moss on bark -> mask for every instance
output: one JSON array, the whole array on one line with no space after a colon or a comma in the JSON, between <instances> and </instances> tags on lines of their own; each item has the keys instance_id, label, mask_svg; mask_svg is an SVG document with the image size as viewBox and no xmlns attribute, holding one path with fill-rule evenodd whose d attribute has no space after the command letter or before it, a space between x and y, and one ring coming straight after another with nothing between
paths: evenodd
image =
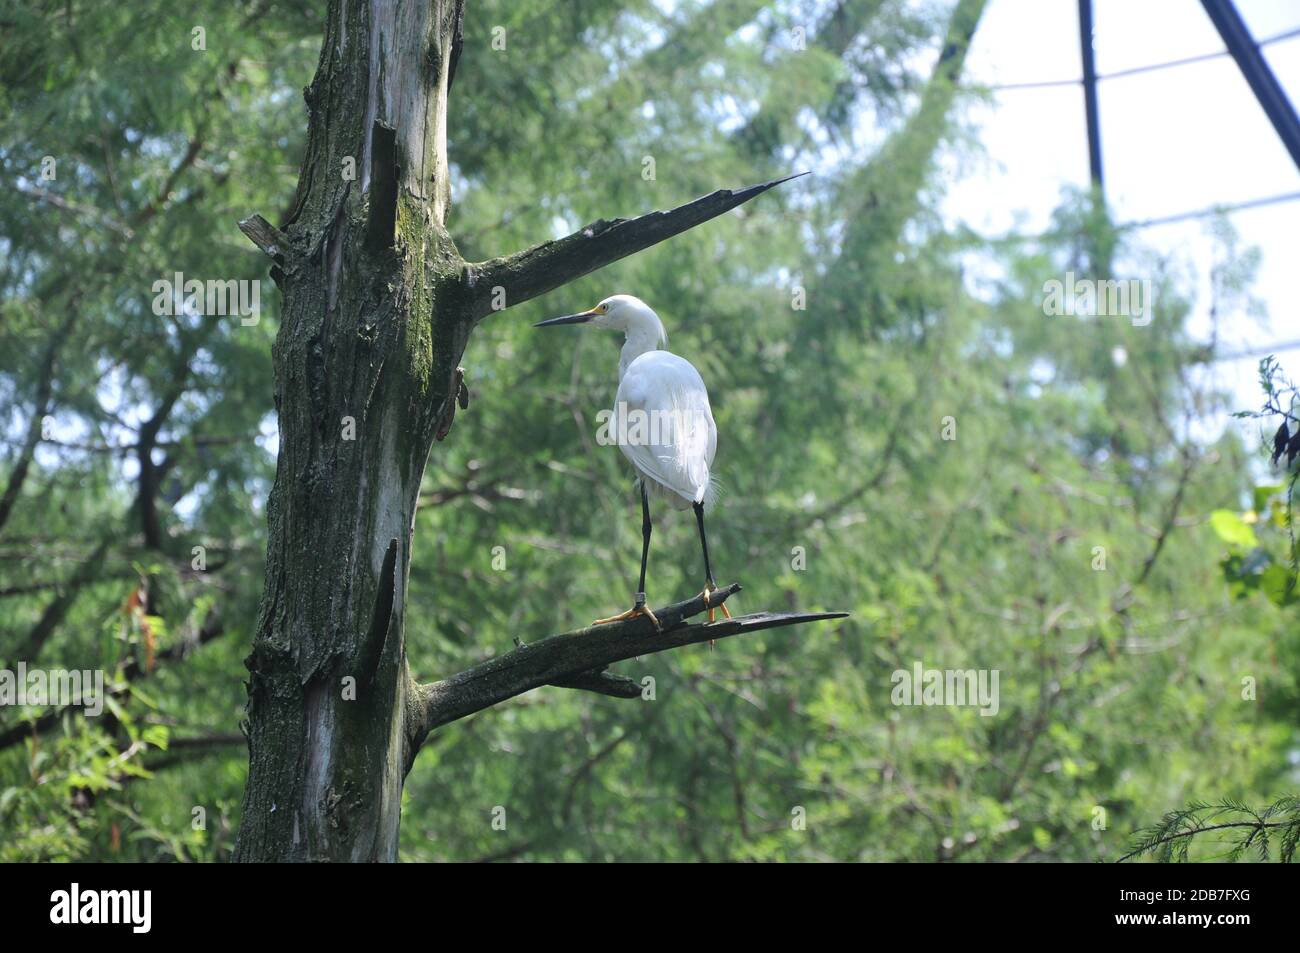
<instances>
[{"instance_id":1,"label":"moss on bark","mask_svg":"<svg viewBox=\"0 0 1300 953\"><path fill-rule=\"evenodd\" d=\"M238 860L395 860L402 780L413 756L408 720L410 684L404 646L405 595L412 520L441 405L465 346L470 322L456 288L461 263L440 221L445 212L446 65L457 15L456 2L399 5L393 0L345 4L333 0L318 73L307 93L310 116L308 145L282 268L283 320L274 350L281 447L269 510L267 578L249 669L248 734L251 766L235 855ZM392 241L375 241L373 219L396 191ZM391 126L395 148L388 160L367 145L375 122ZM344 158L355 157L359 178L343 178Z\"/></svg>"}]
</instances>

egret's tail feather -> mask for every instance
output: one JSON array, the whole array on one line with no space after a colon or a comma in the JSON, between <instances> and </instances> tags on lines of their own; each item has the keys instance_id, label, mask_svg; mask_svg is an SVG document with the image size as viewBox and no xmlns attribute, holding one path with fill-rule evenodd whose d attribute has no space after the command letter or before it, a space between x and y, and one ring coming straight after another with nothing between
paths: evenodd
<instances>
[{"instance_id":1,"label":"egret's tail feather","mask_svg":"<svg viewBox=\"0 0 1300 953\"><path fill-rule=\"evenodd\" d=\"M695 502L701 503L707 508L713 507L723 494L723 487L717 479L710 476L707 482L698 488L695 497Z\"/></svg>"}]
</instances>

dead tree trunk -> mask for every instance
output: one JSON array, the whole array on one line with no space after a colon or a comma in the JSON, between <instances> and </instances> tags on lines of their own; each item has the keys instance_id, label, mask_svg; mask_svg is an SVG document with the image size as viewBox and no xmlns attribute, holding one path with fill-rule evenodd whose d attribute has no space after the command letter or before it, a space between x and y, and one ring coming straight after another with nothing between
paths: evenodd
<instances>
[{"instance_id":1,"label":"dead tree trunk","mask_svg":"<svg viewBox=\"0 0 1300 953\"><path fill-rule=\"evenodd\" d=\"M629 220L599 221L571 236L488 262L465 263L444 227L449 198L446 126L448 99L461 42L462 0L332 0L317 75L305 93L309 112L308 144L293 211L280 229L254 215L239 226L275 263L272 272L284 295L283 320L274 349L280 454L270 503L266 582L251 656L247 726L251 762L235 856L239 860L395 860L403 779L423 739L432 728L546 683L631 698L628 681L603 671L610 662L697 641L828 616L757 615L709 626L687 625L685 619L705 608L696 600L659 610L662 633L642 620L547 639L427 687L411 682L405 658L404 621L412 525L420 483L432 447L450 425L460 386L458 364L471 331L501 297L515 305L729 210L778 183L712 194L687 205Z\"/></svg>"}]
</instances>

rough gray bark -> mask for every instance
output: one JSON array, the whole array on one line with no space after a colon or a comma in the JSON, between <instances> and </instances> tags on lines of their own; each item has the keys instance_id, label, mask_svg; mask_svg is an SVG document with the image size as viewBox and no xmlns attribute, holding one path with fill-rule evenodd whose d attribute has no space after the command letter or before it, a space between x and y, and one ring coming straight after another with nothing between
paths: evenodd
<instances>
[{"instance_id":1,"label":"rough gray bark","mask_svg":"<svg viewBox=\"0 0 1300 953\"><path fill-rule=\"evenodd\" d=\"M476 266L462 260L444 226L449 198L446 134L448 92L459 48L462 11L460 0L331 0L318 72L306 95L310 115L306 155L290 219L278 229L254 215L239 226L275 263L272 273L284 294L283 318L274 351L281 448L270 502L266 582L251 656L247 718L250 765L236 860L395 860L403 778L429 729L545 683L627 696L626 682L601 670L611 661L691 642L819 617L748 617L708 627L684 625L684 608L662 632L639 632L635 623L547 639L428 687L413 684L405 662L404 621L412 524L420 482L434 442L448 427L462 385L457 363L495 285L510 306L714 217L776 184L718 193L673 211L595 225L575 236Z\"/></svg>"},{"instance_id":2,"label":"rough gray bark","mask_svg":"<svg viewBox=\"0 0 1300 953\"><path fill-rule=\"evenodd\" d=\"M458 305L460 259L443 227L449 193L445 144L447 90L458 6L450 0L415 3L332 1L317 75L305 94L310 114L307 151L291 219L272 237L285 310L274 351L281 446L270 508L266 584L251 656L247 724L251 766L235 855L239 860L390 860L396 857L402 766L407 763L408 680L402 634L411 527L418 490L441 406L470 329Z\"/></svg>"}]
</instances>

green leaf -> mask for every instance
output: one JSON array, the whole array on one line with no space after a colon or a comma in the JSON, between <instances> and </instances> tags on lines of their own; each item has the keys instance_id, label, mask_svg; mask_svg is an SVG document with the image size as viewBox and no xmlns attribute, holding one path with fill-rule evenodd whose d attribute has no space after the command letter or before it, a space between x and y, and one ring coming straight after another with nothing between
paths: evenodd
<instances>
[{"instance_id":1,"label":"green leaf","mask_svg":"<svg viewBox=\"0 0 1300 953\"><path fill-rule=\"evenodd\" d=\"M1253 547L1257 545L1257 538L1252 527L1245 522L1239 513L1230 510L1223 509L1212 512L1210 519L1210 525L1215 532L1223 541L1232 545L1246 547Z\"/></svg>"},{"instance_id":2,"label":"green leaf","mask_svg":"<svg viewBox=\"0 0 1300 953\"><path fill-rule=\"evenodd\" d=\"M145 743L159 749L166 750L169 742L169 729L163 725L149 725L141 732L141 740Z\"/></svg>"},{"instance_id":3,"label":"green leaf","mask_svg":"<svg viewBox=\"0 0 1300 953\"><path fill-rule=\"evenodd\" d=\"M1264 571L1261 577L1260 587L1272 603L1280 607L1291 606L1300 600L1295 577L1290 568L1282 564L1274 564Z\"/></svg>"},{"instance_id":4,"label":"green leaf","mask_svg":"<svg viewBox=\"0 0 1300 953\"><path fill-rule=\"evenodd\" d=\"M104 698L105 705L113 716L125 726L129 727L132 721L131 717L127 711L113 695L105 693Z\"/></svg>"}]
</instances>

